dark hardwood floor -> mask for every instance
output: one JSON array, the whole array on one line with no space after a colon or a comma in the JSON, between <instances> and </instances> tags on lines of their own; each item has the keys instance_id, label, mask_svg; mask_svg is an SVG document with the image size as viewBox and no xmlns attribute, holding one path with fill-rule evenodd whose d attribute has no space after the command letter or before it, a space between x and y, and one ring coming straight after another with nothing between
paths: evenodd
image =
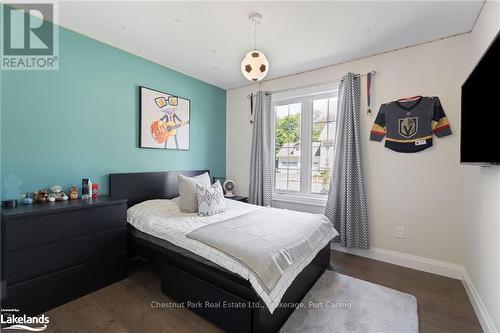
<instances>
[{"instance_id":1,"label":"dark hardwood floor","mask_svg":"<svg viewBox=\"0 0 500 333\"><path fill-rule=\"evenodd\" d=\"M172 308L153 308L152 302L168 303L172 301L160 292L160 274L147 260L131 263L131 272L129 278L54 309L46 313L51 319L46 332L70 332L74 333L101 332L105 333L122 332L201 332L205 333L220 332L218 328L186 309ZM335 251L332 251L332 266L335 271L414 295L417 297L420 332L481 332L481 328L463 287L460 281L385 263Z\"/></svg>"},{"instance_id":2,"label":"dark hardwood floor","mask_svg":"<svg viewBox=\"0 0 500 333\"><path fill-rule=\"evenodd\" d=\"M399 266L336 251L332 251L332 265L334 271L414 295L417 299L420 332L445 332L463 333L483 332L461 281Z\"/></svg>"}]
</instances>

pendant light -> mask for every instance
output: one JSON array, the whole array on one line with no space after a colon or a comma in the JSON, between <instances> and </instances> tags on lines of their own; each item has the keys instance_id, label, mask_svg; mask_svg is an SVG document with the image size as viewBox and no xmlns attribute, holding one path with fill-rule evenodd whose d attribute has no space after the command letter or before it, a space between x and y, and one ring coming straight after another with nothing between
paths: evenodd
<instances>
[{"instance_id":1,"label":"pendant light","mask_svg":"<svg viewBox=\"0 0 500 333\"><path fill-rule=\"evenodd\" d=\"M254 50L249 51L245 56L241 64L241 70L246 79L250 81L256 82L262 80L267 74L269 70L269 63L267 59L263 53L257 50L256 46L257 40L257 25L261 23L263 18L261 14L256 13L249 16L250 23L254 23Z\"/></svg>"}]
</instances>

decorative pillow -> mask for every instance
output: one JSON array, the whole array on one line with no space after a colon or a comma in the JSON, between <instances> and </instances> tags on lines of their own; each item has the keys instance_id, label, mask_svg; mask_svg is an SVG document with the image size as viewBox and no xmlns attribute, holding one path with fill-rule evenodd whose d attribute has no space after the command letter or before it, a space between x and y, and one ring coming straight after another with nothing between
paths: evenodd
<instances>
[{"instance_id":1,"label":"decorative pillow","mask_svg":"<svg viewBox=\"0 0 500 333\"><path fill-rule=\"evenodd\" d=\"M197 192L196 184L206 185L210 186L211 182L208 173L206 173L193 177L187 177L178 173L177 178L178 181L180 198L179 202L179 206L182 212L192 213L198 211Z\"/></svg>"},{"instance_id":2,"label":"decorative pillow","mask_svg":"<svg viewBox=\"0 0 500 333\"><path fill-rule=\"evenodd\" d=\"M211 216L225 211L226 207L222 187L219 181L215 181L217 182L212 185L203 185L197 184L197 190L198 212L199 216Z\"/></svg>"}]
</instances>

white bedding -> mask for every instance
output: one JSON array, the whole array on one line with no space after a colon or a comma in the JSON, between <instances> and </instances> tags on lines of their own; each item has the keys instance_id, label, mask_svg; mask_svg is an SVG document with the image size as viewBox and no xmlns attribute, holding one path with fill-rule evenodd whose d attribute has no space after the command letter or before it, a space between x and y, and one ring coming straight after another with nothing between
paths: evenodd
<instances>
[{"instance_id":1,"label":"white bedding","mask_svg":"<svg viewBox=\"0 0 500 333\"><path fill-rule=\"evenodd\" d=\"M337 234L333 228L330 237L325 237L326 241L319 249L290 266L284 271L282 277L271 291L267 292L255 274L238 262L220 251L196 240L190 239L186 235L192 231L206 225L219 222L257 210L266 208L226 199L226 212L202 218L195 213L183 213L178 206L178 198L171 200L152 200L143 202L128 209L127 221L136 228L141 231L154 236L160 238L203 257L237 274L250 281L251 285L267 306L271 313L275 310L284 294L297 275L310 263L317 253L321 249Z\"/></svg>"}]
</instances>

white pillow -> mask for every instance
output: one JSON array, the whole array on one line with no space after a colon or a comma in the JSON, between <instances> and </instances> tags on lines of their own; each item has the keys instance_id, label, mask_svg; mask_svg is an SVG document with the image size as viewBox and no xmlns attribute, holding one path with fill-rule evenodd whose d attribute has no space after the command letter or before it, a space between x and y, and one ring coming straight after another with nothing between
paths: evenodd
<instances>
[{"instance_id":1,"label":"white pillow","mask_svg":"<svg viewBox=\"0 0 500 333\"><path fill-rule=\"evenodd\" d=\"M212 185L203 185L197 184L197 186L198 216L211 216L225 211L225 200L222 188L220 183L218 180Z\"/></svg>"},{"instance_id":2,"label":"white pillow","mask_svg":"<svg viewBox=\"0 0 500 333\"><path fill-rule=\"evenodd\" d=\"M179 206L182 212L192 213L198 211L197 192L196 184L207 185L211 185L210 178L207 172L202 174L194 177L187 177L181 174L178 174L177 177L179 188L180 199L179 202Z\"/></svg>"}]
</instances>

